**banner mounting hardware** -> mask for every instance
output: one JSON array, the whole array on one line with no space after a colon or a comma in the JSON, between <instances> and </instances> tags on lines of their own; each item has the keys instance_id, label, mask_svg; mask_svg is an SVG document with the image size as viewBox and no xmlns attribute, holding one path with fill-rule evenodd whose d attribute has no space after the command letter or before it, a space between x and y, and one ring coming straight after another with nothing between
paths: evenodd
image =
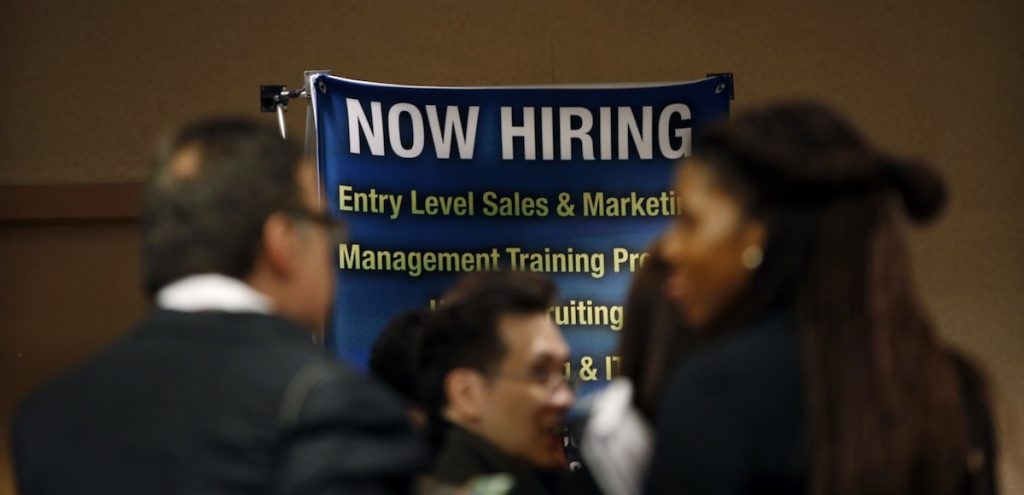
<instances>
[{"instance_id":1,"label":"banner mounting hardware","mask_svg":"<svg viewBox=\"0 0 1024 495\"><path fill-rule=\"evenodd\" d=\"M261 112L269 113L276 112L279 128L282 138L286 138L286 130L284 113L287 111L289 101L294 98L309 98L308 91L304 88L289 91L286 85L260 85L260 106Z\"/></svg>"},{"instance_id":2,"label":"banner mounting hardware","mask_svg":"<svg viewBox=\"0 0 1024 495\"><path fill-rule=\"evenodd\" d=\"M714 77L720 77L726 79L717 85L716 84L715 93L719 94L724 91L728 91L729 99L731 101L735 100L734 83L734 77L732 72L725 72L723 73L709 73L705 76L709 78Z\"/></svg>"}]
</instances>

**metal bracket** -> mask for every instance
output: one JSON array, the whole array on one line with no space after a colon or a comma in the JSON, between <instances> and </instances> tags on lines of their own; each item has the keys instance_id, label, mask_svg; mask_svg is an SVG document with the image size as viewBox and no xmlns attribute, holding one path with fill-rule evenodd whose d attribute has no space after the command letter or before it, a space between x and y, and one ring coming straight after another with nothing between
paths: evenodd
<instances>
[{"instance_id":1,"label":"metal bracket","mask_svg":"<svg viewBox=\"0 0 1024 495\"><path fill-rule=\"evenodd\" d=\"M329 70L308 70L303 72L303 97L307 99L305 149L306 156L311 156L315 154L316 142L316 128L313 108L312 107L312 97L313 93L312 80L318 76L323 75L328 75L332 72Z\"/></svg>"},{"instance_id":2,"label":"metal bracket","mask_svg":"<svg viewBox=\"0 0 1024 495\"><path fill-rule=\"evenodd\" d=\"M332 71L328 70L308 70L304 71L303 80L304 78L303 97L309 99L312 91L311 85L312 79L320 75L330 75Z\"/></svg>"},{"instance_id":3,"label":"metal bracket","mask_svg":"<svg viewBox=\"0 0 1024 495\"><path fill-rule=\"evenodd\" d=\"M725 81L720 82L715 90L716 94L720 93L724 91L728 91L729 99L731 101L735 99L734 82L734 78L733 73L729 72L723 73L709 73L705 76L709 78L716 77L720 77L725 79Z\"/></svg>"},{"instance_id":4,"label":"metal bracket","mask_svg":"<svg viewBox=\"0 0 1024 495\"><path fill-rule=\"evenodd\" d=\"M287 87L283 85L260 85L260 106L261 112L277 112L279 129L283 138L286 138L286 130L284 114L287 109L289 101L294 98L308 98L308 94L305 88L296 90L289 91Z\"/></svg>"}]
</instances>

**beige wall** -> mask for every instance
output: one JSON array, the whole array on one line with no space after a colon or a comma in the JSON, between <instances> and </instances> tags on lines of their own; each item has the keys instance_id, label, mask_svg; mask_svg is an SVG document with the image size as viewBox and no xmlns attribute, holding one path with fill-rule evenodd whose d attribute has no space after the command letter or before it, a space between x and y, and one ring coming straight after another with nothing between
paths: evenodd
<instances>
[{"instance_id":1,"label":"beige wall","mask_svg":"<svg viewBox=\"0 0 1024 495\"><path fill-rule=\"evenodd\" d=\"M259 84L299 84L303 69L330 69L338 75L392 83L470 85L689 80L722 70L736 73L738 109L781 97L820 98L847 113L882 147L933 159L952 184L953 203L946 217L933 228L912 234L919 285L944 335L986 365L999 391L1004 443L1020 458L1024 437L1024 329L1017 314L1024 305L1024 103L1024 3L1017 0L967 1L761 2L614 2L561 1L289 2L127 1L49 2L5 0L0 11L0 186L134 182L143 179L148 150L157 131L181 119L217 112L255 113ZM0 412L5 423L15 396L106 342L145 309L137 290L136 236L130 224L0 225L0 368L3 372ZM302 132L303 111L299 105L288 116L295 132ZM1024 492L1019 467L1005 481ZM0 469L0 493L10 493L9 477Z\"/></svg>"}]
</instances>

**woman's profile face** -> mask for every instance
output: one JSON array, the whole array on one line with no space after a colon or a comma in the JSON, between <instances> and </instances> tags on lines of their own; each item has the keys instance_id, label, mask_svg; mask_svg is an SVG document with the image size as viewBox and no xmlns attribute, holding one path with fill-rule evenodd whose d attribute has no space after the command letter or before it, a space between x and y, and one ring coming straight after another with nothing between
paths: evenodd
<instances>
[{"instance_id":1,"label":"woman's profile face","mask_svg":"<svg viewBox=\"0 0 1024 495\"><path fill-rule=\"evenodd\" d=\"M742 259L744 250L752 246L760 249L764 242L764 224L746 218L740 198L720 186L711 167L699 158L689 158L679 173L676 184L676 193L679 200L680 213L665 236L662 246L664 257L672 267L672 274L666 283L666 295L680 304L684 318L689 324L699 328L708 324L738 296L751 280L752 270L744 266Z\"/></svg>"}]
</instances>

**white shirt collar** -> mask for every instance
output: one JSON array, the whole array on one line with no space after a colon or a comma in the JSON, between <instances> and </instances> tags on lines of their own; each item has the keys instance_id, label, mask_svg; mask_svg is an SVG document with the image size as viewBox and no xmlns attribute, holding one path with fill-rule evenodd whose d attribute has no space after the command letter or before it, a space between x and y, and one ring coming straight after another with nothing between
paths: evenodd
<instances>
[{"instance_id":1,"label":"white shirt collar","mask_svg":"<svg viewBox=\"0 0 1024 495\"><path fill-rule=\"evenodd\" d=\"M272 301L266 296L240 280L220 274L206 273L183 277L165 286L157 292L155 300L157 306L163 309L186 312L213 311L221 311L233 313L253 313L270 314L273 310Z\"/></svg>"}]
</instances>

